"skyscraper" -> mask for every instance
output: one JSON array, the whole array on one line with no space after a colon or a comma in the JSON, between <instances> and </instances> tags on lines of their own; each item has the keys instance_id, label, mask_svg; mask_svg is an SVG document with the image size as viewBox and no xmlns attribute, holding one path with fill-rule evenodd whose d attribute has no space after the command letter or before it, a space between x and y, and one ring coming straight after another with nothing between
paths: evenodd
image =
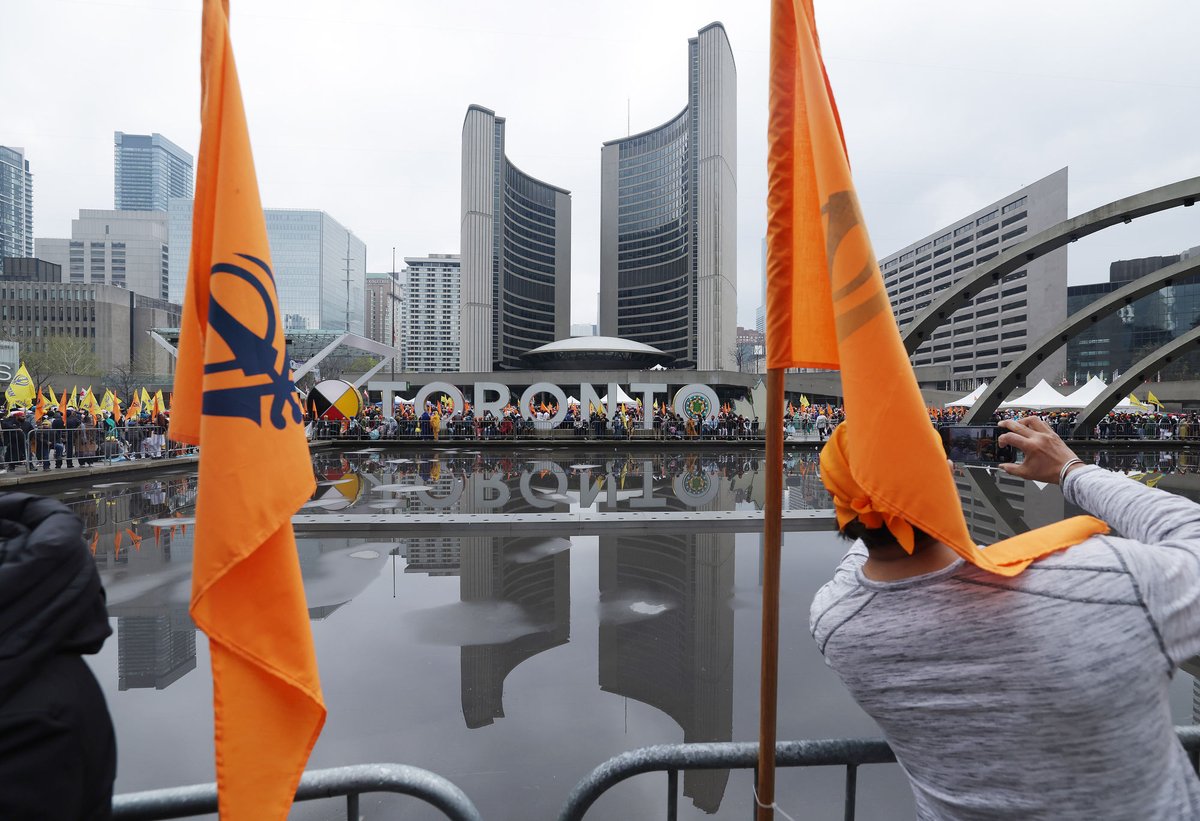
<instances>
[{"instance_id":1,"label":"skyscraper","mask_svg":"<svg viewBox=\"0 0 1200 821\"><path fill-rule=\"evenodd\" d=\"M282 316L286 328L348 331L360 335L364 332L366 245L349 230L323 211L294 209L263 209ZM168 216L169 246L169 294L172 301L183 304L191 243L193 199L172 198Z\"/></svg>"},{"instance_id":2,"label":"skyscraper","mask_svg":"<svg viewBox=\"0 0 1200 821\"><path fill-rule=\"evenodd\" d=\"M126 288L140 295L166 300L168 296L168 214L161 211L101 210L82 209L72 222L70 238L37 238L35 244L37 257L59 264L67 275L63 281L74 283L101 283Z\"/></svg>"},{"instance_id":3,"label":"skyscraper","mask_svg":"<svg viewBox=\"0 0 1200 821\"><path fill-rule=\"evenodd\" d=\"M509 161L505 152L505 120L486 108L471 104L465 117L462 138L461 269L462 274L460 372L478 372L522 367L520 357L529 350L568 336L570 319L570 245L571 193L526 174Z\"/></svg>"},{"instance_id":4,"label":"skyscraper","mask_svg":"<svg viewBox=\"0 0 1200 821\"><path fill-rule=\"evenodd\" d=\"M34 253L33 235L32 180L28 161L24 155L24 149L0 146L0 272L2 272L2 261L4 257L32 257Z\"/></svg>"},{"instance_id":5,"label":"skyscraper","mask_svg":"<svg viewBox=\"0 0 1200 821\"><path fill-rule=\"evenodd\" d=\"M461 259L458 254L431 254L425 257L406 257L403 273L403 293L398 336L403 344L403 369L407 372L458 372L460 363Z\"/></svg>"},{"instance_id":6,"label":"skyscraper","mask_svg":"<svg viewBox=\"0 0 1200 821\"><path fill-rule=\"evenodd\" d=\"M721 23L711 23L688 41L688 94L686 107L668 122L647 131L605 143L602 148L600 332L605 335L628 338L654 346L676 357L676 365L712 369L733 369L736 325L736 67L725 31Z\"/></svg>"},{"instance_id":7,"label":"skyscraper","mask_svg":"<svg viewBox=\"0 0 1200 821\"><path fill-rule=\"evenodd\" d=\"M125 134L119 131L114 133L115 178L114 193L116 210L167 211L171 197L193 197L193 159L191 155L160 134L143 135Z\"/></svg>"},{"instance_id":8,"label":"skyscraper","mask_svg":"<svg viewBox=\"0 0 1200 821\"><path fill-rule=\"evenodd\" d=\"M968 305L954 312L911 357L919 382L926 385L942 385L953 391L972 391L980 382L992 380L1033 342L1067 318L1067 248L1063 246L1033 260L1029 264L976 293ZM900 331L922 314L940 292L981 264L1067 218L1068 171L1065 167L982 208L879 260L879 266ZM1064 349L1048 355L1032 372L1030 386L1042 377L1053 382L1062 377L1067 363Z\"/></svg>"}]
</instances>

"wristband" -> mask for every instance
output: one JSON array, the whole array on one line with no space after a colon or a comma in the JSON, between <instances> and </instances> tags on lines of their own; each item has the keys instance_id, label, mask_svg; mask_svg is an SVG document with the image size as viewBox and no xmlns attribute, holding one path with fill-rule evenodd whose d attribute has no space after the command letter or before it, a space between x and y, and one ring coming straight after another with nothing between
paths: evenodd
<instances>
[{"instance_id":1,"label":"wristband","mask_svg":"<svg viewBox=\"0 0 1200 821\"><path fill-rule=\"evenodd\" d=\"M1073 466L1077 464L1084 464L1083 460L1079 458L1074 458L1067 461L1060 470L1059 479L1059 485L1061 486L1064 482L1067 471Z\"/></svg>"}]
</instances>

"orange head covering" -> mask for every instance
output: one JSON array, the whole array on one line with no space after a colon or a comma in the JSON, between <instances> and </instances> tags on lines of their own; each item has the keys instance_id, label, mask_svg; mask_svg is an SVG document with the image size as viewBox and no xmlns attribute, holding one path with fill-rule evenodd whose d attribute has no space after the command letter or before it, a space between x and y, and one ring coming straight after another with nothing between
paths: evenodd
<instances>
[{"instance_id":1,"label":"orange head covering","mask_svg":"<svg viewBox=\"0 0 1200 821\"><path fill-rule=\"evenodd\" d=\"M855 478L849 456L850 427L844 422L836 428L820 454L821 479L832 496L840 530L856 518L868 528L886 527L905 551L911 554L914 549L914 529L902 512L890 510L871 496ZM984 549L974 545L947 544L968 562L996 574L1011 577L1019 574L1035 560L1075 545L1094 535L1109 533L1109 527L1105 522L1090 516L1078 516L1020 534Z\"/></svg>"}]
</instances>

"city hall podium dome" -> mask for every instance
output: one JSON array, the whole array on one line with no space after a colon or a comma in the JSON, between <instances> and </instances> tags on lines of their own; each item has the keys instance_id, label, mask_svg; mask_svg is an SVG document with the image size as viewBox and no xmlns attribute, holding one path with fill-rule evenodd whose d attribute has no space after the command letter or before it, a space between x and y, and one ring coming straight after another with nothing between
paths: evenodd
<instances>
[{"instance_id":1,"label":"city hall podium dome","mask_svg":"<svg viewBox=\"0 0 1200 821\"><path fill-rule=\"evenodd\" d=\"M523 357L534 370L582 370L649 369L655 366L669 366L674 360L673 356L650 345L628 339L605 336L579 336L554 341L528 351Z\"/></svg>"}]
</instances>

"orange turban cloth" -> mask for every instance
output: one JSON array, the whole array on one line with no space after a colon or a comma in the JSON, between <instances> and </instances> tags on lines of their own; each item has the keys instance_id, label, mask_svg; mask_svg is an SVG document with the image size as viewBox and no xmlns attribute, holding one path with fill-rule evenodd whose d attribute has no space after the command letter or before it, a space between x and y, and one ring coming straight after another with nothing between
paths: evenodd
<instances>
[{"instance_id":1,"label":"orange turban cloth","mask_svg":"<svg viewBox=\"0 0 1200 821\"><path fill-rule=\"evenodd\" d=\"M840 530L856 518L868 528L886 527L905 551L911 554L914 549L914 528L900 511L892 511L877 503L855 478L849 455L850 429L844 422L836 428L821 452L820 459L822 481L832 497ZM981 568L1002 576L1012 577L1019 574L1035 560L1075 545L1094 535L1109 533L1109 526L1104 522L1092 516L1078 516L1017 535L984 549L977 546L948 545L966 560Z\"/></svg>"}]
</instances>

